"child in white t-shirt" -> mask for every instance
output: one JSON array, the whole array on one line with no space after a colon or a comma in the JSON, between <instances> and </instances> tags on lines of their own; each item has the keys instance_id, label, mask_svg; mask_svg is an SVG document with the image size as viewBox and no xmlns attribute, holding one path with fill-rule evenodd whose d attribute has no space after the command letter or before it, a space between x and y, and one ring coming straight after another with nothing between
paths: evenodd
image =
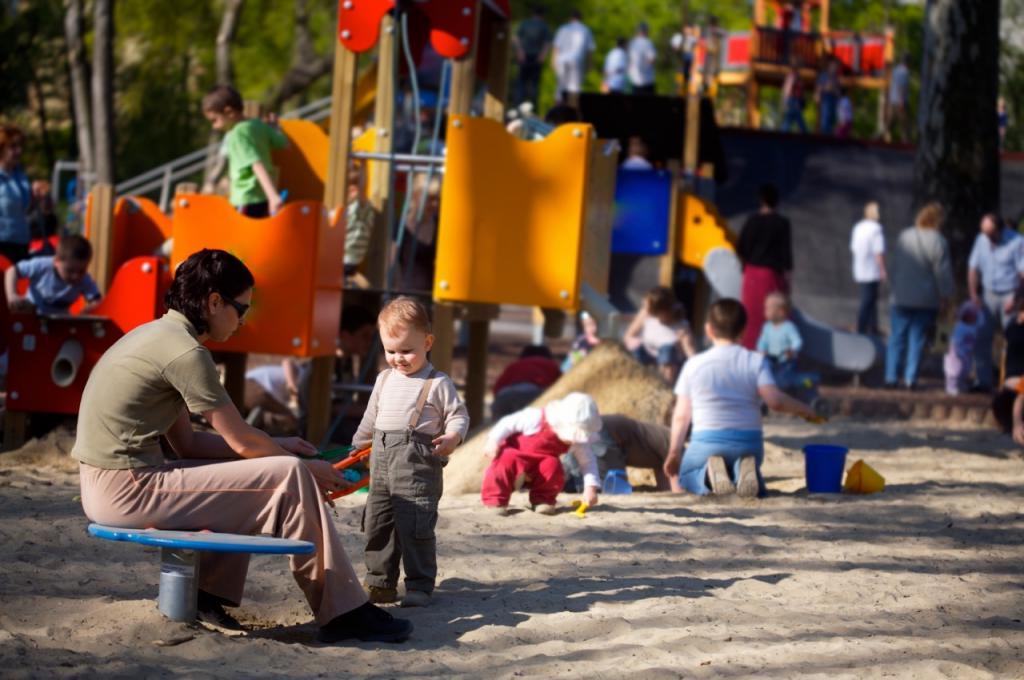
<instances>
[{"instance_id":1,"label":"child in white t-shirt","mask_svg":"<svg viewBox=\"0 0 1024 680\"><path fill-rule=\"evenodd\" d=\"M669 384L674 381L683 362L696 354L696 345L689 324L685 318L685 309L669 288L659 286L650 290L646 296L643 306L626 330L623 341L638 361L645 365L657 365L660 373Z\"/></svg>"},{"instance_id":2,"label":"child in white t-shirt","mask_svg":"<svg viewBox=\"0 0 1024 680\"><path fill-rule=\"evenodd\" d=\"M763 495L765 488L760 469L763 459L763 438L760 407L761 399L772 410L791 413L819 423L821 419L806 405L784 394L775 384L770 365L762 355L745 349L738 343L746 325L746 313L741 303L733 299L722 299L710 306L705 331L713 346L689 360L683 368L675 389L677 399L672 422L669 452L663 469L670 478L678 475L679 486L697 495L732 493L750 497ZM683 455L683 444L691 422L694 429Z\"/></svg>"}]
</instances>

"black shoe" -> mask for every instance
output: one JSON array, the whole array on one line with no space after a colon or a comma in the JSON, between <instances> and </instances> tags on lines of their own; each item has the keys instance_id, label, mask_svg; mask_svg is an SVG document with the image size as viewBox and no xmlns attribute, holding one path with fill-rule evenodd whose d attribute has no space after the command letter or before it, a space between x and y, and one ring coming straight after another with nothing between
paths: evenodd
<instances>
[{"instance_id":1,"label":"black shoe","mask_svg":"<svg viewBox=\"0 0 1024 680\"><path fill-rule=\"evenodd\" d=\"M898 384L894 382L886 382L883 386L884 391L885 390L895 390L898 388Z\"/></svg>"},{"instance_id":2,"label":"black shoe","mask_svg":"<svg viewBox=\"0 0 1024 680\"><path fill-rule=\"evenodd\" d=\"M968 392L974 394L989 394L992 392L992 388L989 386L984 386L976 384L969 388Z\"/></svg>"},{"instance_id":3,"label":"black shoe","mask_svg":"<svg viewBox=\"0 0 1024 680\"><path fill-rule=\"evenodd\" d=\"M197 621L205 623L229 630L238 631L245 630L241 623L224 609L224 605L234 606L234 604L223 598L200 590L197 596Z\"/></svg>"},{"instance_id":4,"label":"black shoe","mask_svg":"<svg viewBox=\"0 0 1024 680\"><path fill-rule=\"evenodd\" d=\"M366 642L383 642L398 643L406 641L413 630L413 623L407 620L396 618L386 611L368 602L359 607L335 618L319 630L317 640L323 643L332 643L351 638Z\"/></svg>"}]
</instances>

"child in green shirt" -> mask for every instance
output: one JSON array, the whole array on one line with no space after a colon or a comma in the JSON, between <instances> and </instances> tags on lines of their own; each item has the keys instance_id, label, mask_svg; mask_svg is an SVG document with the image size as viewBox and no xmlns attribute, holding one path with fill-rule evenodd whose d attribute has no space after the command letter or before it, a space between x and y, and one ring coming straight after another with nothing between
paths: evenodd
<instances>
[{"instance_id":1,"label":"child in green shirt","mask_svg":"<svg viewBox=\"0 0 1024 680\"><path fill-rule=\"evenodd\" d=\"M267 217L278 212L283 203L272 177L271 149L286 147L288 139L278 128L259 119L245 118L242 99L237 91L227 85L218 85L210 90L202 100L203 113L214 129L225 132L224 145L229 166L230 180L230 202L244 215L255 218Z\"/></svg>"}]
</instances>

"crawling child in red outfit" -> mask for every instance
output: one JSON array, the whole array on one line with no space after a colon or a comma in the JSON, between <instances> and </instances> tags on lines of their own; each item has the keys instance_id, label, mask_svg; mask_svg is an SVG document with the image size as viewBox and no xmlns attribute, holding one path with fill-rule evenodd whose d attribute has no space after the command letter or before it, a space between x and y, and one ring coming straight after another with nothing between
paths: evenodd
<instances>
[{"instance_id":1,"label":"crawling child in red outfit","mask_svg":"<svg viewBox=\"0 0 1024 680\"><path fill-rule=\"evenodd\" d=\"M503 515L508 514L508 504L512 492L524 485L529 488L530 501L534 510L542 514L555 514L556 498L564 485L565 479L560 457L568 452L575 456L584 474L584 500L590 507L597 503L600 484L596 457L590 445L601 431L601 420L595 401L584 393L571 393L562 399L551 402L542 408L527 408L502 418L491 429L487 438L487 453L495 458L485 472L481 495L484 505Z\"/></svg>"}]
</instances>

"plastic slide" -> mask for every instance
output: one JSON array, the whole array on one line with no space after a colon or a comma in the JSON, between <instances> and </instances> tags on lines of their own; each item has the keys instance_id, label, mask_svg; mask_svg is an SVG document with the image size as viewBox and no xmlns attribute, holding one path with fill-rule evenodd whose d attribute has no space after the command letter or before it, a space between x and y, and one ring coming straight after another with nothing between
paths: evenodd
<instances>
[{"instance_id":1,"label":"plastic slide","mask_svg":"<svg viewBox=\"0 0 1024 680\"><path fill-rule=\"evenodd\" d=\"M691 194L684 194L680 199L679 219L682 220L678 256L683 263L702 270L717 296L741 299L742 267L736 254L732 236L713 204ZM819 363L852 372L861 372L873 367L879 352L875 340L865 335L838 330L805 315L793 307L791 317L801 334L804 343L801 354Z\"/></svg>"}]
</instances>

